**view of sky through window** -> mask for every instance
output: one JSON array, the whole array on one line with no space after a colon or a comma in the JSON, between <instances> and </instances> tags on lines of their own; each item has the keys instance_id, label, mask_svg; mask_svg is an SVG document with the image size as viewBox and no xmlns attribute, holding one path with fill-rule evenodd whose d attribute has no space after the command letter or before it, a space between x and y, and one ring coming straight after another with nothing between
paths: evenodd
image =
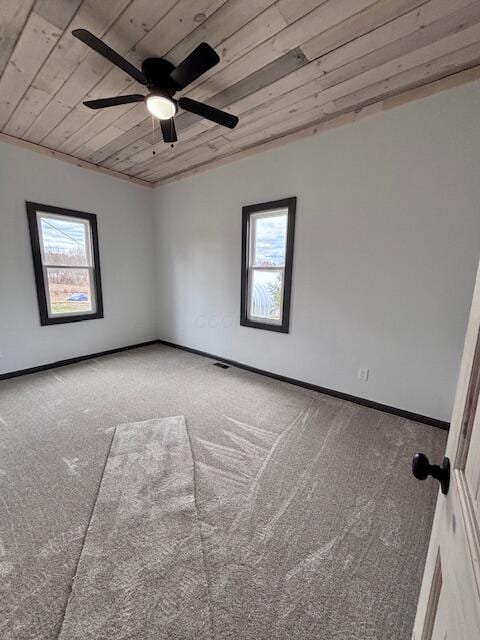
<instances>
[{"instance_id":1,"label":"view of sky through window","mask_svg":"<svg viewBox=\"0 0 480 640\"><path fill-rule=\"evenodd\" d=\"M60 264L84 266L88 266L87 233L87 229L85 224L74 220L60 219L48 216L42 216L40 220L42 232L44 257L45 262L51 264Z\"/></svg>"},{"instance_id":2,"label":"view of sky through window","mask_svg":"<svg viewBox=\"0 0 480 640\"><path fill-rule=\"evenodd\" d=\"M287 232L287 215L281 214L276 216L262 217L258 217L255 222L256 227L255 244L255 266L279 266L284 265L285 261L286 238Z\"/></svg>"}]
</instances>

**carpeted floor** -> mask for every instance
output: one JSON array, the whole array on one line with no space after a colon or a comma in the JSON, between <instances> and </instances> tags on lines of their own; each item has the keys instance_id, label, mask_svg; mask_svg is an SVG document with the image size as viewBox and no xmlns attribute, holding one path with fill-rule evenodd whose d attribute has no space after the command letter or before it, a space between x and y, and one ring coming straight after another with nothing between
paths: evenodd
<instances>
[{"instance_id":1,"label":"carpeted floor","mask_svg":"<svg viewBox=\"0 0 480 640\"><path fill-rule=\"evenodd\" d=\"M193 457L184 417L178 416L123 425L116 428L99 491L80 557L60 634L60 640L100 640L106 638L139 638L143 640L174 639L211 640L211 621L208 592L199 522L195 501Z\"/></svg>"},{"instance_id":2,"label":"carpeted floor","mask_svg":"<svg viewBox=\"0 0 480 640\"><path fill-rule=\"evenodd\" d=\"M233 368L219 369L207 358L156 345L0 383L0 637L4 640L52 640L57 638L112 440L113 428L119 424L184 415L194 461L194 499L198 515L211 628L214 640L293 640L409 640L438 487L432 481L420 483L410 475L411 454L423 450L433 459L441 459L447 435L439 430ZM130 634L104 631L97 638L150 638L149 632ZM142 563L142 550L131 546L131 572ZM130 607L136 608L134 588ZM187 608L193 618L199 613Z\"/></svg>"}]
</instances>

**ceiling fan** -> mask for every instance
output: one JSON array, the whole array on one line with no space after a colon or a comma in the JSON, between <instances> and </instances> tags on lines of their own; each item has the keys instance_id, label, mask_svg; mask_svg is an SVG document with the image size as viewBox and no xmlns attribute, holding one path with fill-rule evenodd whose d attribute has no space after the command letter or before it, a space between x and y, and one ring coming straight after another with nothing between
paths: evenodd
<instances>
[{"instance_id":1,"label":"ceiling fan","mask_svg":"<svg viewBox=\"0 0 480 640\"><path fill-rule=\"evenodd\" d=\"M149 58L143 61L141 71L86 29L74 29L71 34L125 72L138 82L146 86L150 93L147 95L135 94L85 101L84 105L92 109L97 109L138 102L145 102L147 108L151 114L160 120L164 142L171 143L178 141L174 120L179 107L218 124L233 129L238 123L238 117L187 97L180 97L178 101L173 98L174 94L183 89L220 62L219 56L211 46L204 42L198 45L177 67L163 58Z\"/></svg>"}]
</instances>

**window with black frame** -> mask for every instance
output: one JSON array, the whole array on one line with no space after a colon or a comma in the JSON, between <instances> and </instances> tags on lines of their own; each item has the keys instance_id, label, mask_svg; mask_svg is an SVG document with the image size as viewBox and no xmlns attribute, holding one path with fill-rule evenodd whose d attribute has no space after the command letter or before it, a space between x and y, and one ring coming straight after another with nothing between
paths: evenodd
<instances>
[{"instance_id":1,"label":"window with black frame","mask_svg":"<svg viewBox=\"0 0 480 640\"><path fill-rule=\"evenodd\" d=\"M242 209L242 268L241 291L241 325L251 327L287 333L289 329L290 307L296 202L296 197L248 206Z\"/></svg>"},{"instance_id":2,"label":"window with black frame","mask_svg":"<svg viewBox=\"0 0 480 640\"><path fill-rule=\"evenodd\" d=\"M41 324L48 325L79 321L103 317L103 310L96 215L37 203L26 202Z\"/></svg>"}]
</instances>

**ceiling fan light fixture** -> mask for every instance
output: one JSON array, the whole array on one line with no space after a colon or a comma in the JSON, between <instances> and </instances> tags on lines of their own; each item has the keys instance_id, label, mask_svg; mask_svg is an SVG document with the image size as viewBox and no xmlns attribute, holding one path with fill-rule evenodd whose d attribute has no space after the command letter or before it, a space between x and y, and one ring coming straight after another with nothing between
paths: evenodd
<instances>
[{"instance_id":1,"label":"ceiling fan light fixture","mask_svg":"<svg viewBox=\"0 0 480 640\"><path fill-rule=\"evenodd\" d=\"M174 116L177 110L175 102L167 97L156 95L150 95L146 100L146 106L150 113L155 117L161 120L169 120Z\"/></svg>"}]
</instances>

